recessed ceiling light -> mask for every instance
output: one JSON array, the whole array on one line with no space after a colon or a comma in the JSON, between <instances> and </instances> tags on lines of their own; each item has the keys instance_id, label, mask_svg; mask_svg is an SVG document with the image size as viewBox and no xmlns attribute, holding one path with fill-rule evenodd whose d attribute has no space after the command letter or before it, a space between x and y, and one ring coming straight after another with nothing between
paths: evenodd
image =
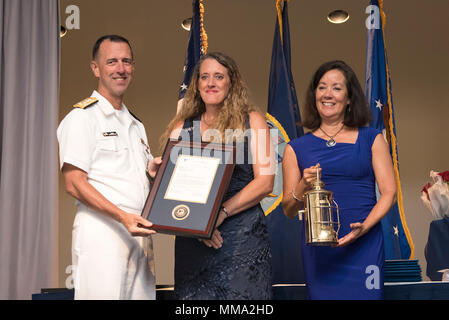
<instances>
[{"instance_id":1,"label":"recessed ceiling light","mask_svg":"<svg viewBox=\"0 0 449 320\"><path fill-rule=\"evenodd\" d=\"M192 20L192 18L187 18L183 20L181 24L182 28L187 31L190 31Z\"/></svg>"},{"instance_id":2,"label":"recessed ceiling light","mask_svg":"<svg viewBox=\"0 0 449 320\"><path fill-rule=\"evenodd\" d=\"M340 24L346 22L349 18L349 14L347 11L343 10L333 10L327 17L328 21L335 24Z\"/></svg>"},{"instance_id":3,"label":"recessed ceiling light","mask_svg":"<svg viewBox=\"0 0 449 320\"><path fill-rule=\"evenodd\" d=\"M60 38L64 37L66 35L67 31L67 29L63 26L61 24L60 29Z\"/></svg>"}]
</instances>

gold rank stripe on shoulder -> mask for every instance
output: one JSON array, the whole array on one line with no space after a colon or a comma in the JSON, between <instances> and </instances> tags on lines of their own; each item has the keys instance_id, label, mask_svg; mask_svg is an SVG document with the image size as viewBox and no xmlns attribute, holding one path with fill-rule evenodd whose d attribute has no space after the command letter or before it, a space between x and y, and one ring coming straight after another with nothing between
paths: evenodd
<instances>
[{"instance_id":1,"label":"gold rank stripe on shoulder","mask_svg":"<svg viewBox=\"0 0 449 320\"><path fill-rule=\"evenodd\" d=\"M79 102L72 106L75 108L79 108L83 109L97 102L98 100L97 98L93 97L89 97Z\"/></svg>"}]
</instances>

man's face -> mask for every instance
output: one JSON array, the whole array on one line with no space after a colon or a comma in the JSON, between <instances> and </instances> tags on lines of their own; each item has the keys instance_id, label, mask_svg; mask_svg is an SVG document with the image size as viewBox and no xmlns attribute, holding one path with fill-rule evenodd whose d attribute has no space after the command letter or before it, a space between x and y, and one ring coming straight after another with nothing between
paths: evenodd
<instances>
[{"instance_id":1,"label":"man's face","mask_svg":"<svg viewBox=\"0 0 449 320\"><path fill-rule=\"evenodd\" d=\"M106 98L122 98L132 79L132 75L134 70L134 63L129 46L124 42L113 42L109 40L105 40L101 44L98 51L97 56L91 63L91 67L95 77L99 78L98 91L100 94Z\"/></svg>"}]
</instances>

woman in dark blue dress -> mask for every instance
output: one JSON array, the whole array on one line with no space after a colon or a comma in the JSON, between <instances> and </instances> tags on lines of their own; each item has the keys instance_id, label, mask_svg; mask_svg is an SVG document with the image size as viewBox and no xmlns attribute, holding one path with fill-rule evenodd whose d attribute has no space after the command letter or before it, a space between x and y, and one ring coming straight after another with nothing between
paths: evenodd
<instances>
[{"instance_id":1,"label":"woman in dark blue dress","mask_svg":"<svg viewBox=\"0 0 449 320\"><path fill-rule=\"evenodd\" d=\"M286 215L293 217L304 207L303 196L316 178L317 167L325 184L324 188L333 192L334 199L339 205L341 227L339 233L338 245L333 247L322 247L306 245L303 238L303 260L307 287L310 299L382 299L383 291L383 273L384 253L382 229L380 221L387 213L396 200L396 186L392 163L387 144L380 131L367 127L371 115L360 85L353 70L342 61L331 61L320 66L314 75L307 92L303 125L312 131L290 142L285 151L283 161L284 194L283 205ZM376 201L376 182L381 196Z\"/></svg>"},{"instance_id":2,"label":"woman in dark blue dress","mask_svg":"<svg viewBox=\"0 0 449 320\"><path fill-rule=\"evenodd\" d=\"M209 53L201 58L195 69L181 109L169 125L164 139L169 136L174 139L231 143L235 143L237 152L236 165L218 217L216 226L211 240L201 240L177 236L175 243L175 294L178 299L246 299L272 299L271 278L271 252L268 232L263 211L259 202L272 191L274 180L274 158L268 128L264 117L251 106L248 101L246 88L235 63L231 58L221 53Z\"/></svg>"}]
</instances>

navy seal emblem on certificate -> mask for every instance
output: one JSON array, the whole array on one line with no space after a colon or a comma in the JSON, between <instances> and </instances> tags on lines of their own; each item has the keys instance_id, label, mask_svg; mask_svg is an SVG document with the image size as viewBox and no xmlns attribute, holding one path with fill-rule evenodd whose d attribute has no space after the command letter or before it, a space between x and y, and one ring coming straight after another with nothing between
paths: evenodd
<instances>
[{"instance_id":1,"label":"navy seal emblem on certificate","mask_svg":"<svg viewBox=\"0 0 449 320\"><path fill-rule=\"evenodd\" d=\"M190 212L190 210L188 206L181 204L182 205L177 205L172 211L172 217L176 220L183 220L187 218Z\"/></svg>"}]
</instances>

